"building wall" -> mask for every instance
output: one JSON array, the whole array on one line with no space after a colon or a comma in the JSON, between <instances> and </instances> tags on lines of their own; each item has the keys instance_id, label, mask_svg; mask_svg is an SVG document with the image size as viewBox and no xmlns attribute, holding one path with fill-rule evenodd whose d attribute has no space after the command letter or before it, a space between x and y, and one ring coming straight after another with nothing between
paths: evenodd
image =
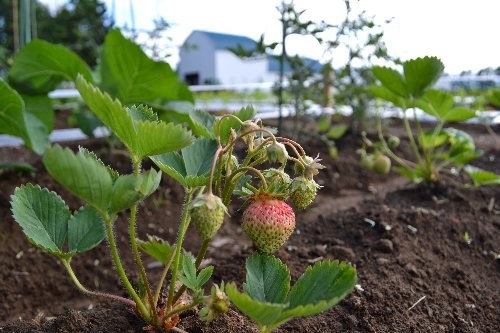
<instances>
[{"instance_id":1,"label":"building wall","mask_svg":"<svg viewBox=\"0 0 500 333\"><path fill-rule=\"evenodd\" d=\"M198 84L215 83L216 76L215 69L215 48L212 42L205 34L198 32L193 32L186 40L184 44L180 49L180 60L178 66L178 74L180 79L187 82L186 76L192 74L190 75L198 74Z\"/></svg>"},{"instance_id":2,"label":"building wall","mask_svg":"<svg viewBox=\"0 0 500 333\"><path fill-rule=\"evenodd\" d=\"M276 80L276 75L272 73L268 72L267 58L265 56L251 59L243 59L238 57L228 50L216 50L215 55L216 84L232 84L249 83L270 82Z\"/></svg>"}]
</instances>

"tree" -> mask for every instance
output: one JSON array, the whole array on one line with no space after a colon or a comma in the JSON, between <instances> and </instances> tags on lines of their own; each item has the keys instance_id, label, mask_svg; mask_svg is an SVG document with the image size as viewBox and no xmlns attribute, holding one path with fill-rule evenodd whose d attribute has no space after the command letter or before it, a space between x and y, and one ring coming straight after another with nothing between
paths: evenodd
<instances>
[{"instance_id":1,"label":"tree","mask_svg":"<svg viewBox=\"0 0 500 333\"><path fill-rule=\"evenodd\" d=\"M35 14L36 20L32 23L35 27L36 37L55 43L61 44L69 48L74 51L79 55L91 66L95 66L99 51L99 46L101 46L107 33L113 27L113 21L108 17L105 4L98 0L71 0L65 5L57 10L55 14L51 15L47 7L40 2L32 0L32 5L35 10ZM13 6L16 1L8 0L0 0L0 46L0 71L8 66L8 60L15 51L14 46Z\"/></svg>"},{"instance_id":2,"label":"tree","mask_svg":"<svg viewBox=\"0 0 500 333\"><path fill-rule=\"evenodd\" d=\"M99 53L99 48L103 43L106 35L110 30L114 24L111 18L108 17L105 4L98 0L70 0L67 4L57 10L56 14L45 21L38 20L38 37L53 43L60 43L74 51L80 56L92 67L96 66Z\"/></svg>"}]
</instances>

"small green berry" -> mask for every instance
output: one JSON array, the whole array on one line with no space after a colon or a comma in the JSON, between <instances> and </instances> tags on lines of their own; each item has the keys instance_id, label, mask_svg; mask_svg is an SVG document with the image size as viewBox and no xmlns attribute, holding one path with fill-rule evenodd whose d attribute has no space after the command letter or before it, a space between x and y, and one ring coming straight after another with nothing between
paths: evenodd
<instances>
[{"instance_id":1,"label":"small green berry","mask_svg":"<svg viewBox=\"0 0 500 333\"><path fill-rule=\"evenodd\" d=\"M382 155L378 155L374 157L374 159L372 169L375 172L379 174L388 174L391 168L391 161L388 156Z\"/></svg>"},{"instance_id":2,"label":"small green berry","mask_svg":"<svg viewBox=\"0 0 500 333\"><path fill-rule=\"evenodd\" d=\"M227 209L220 198L212 194L202 194L193 200L190 206L190 214L191 220L200 236L204 240L209 240L217 233L223 222L225 213L227 213Z\"/></svg>"},{"instance_id":3,"label":"small green berry","mask_svg":"<svg viewBox=\"0 0 500 333\"><path fill-rule=\"evenodd\" d=\"M290 197L295 207L299 209L304 209L312 203L316 196L317 190L320 186L312 179L308 179L304 176L293 178L290 188Z\"/></svg>"}]
</instances>

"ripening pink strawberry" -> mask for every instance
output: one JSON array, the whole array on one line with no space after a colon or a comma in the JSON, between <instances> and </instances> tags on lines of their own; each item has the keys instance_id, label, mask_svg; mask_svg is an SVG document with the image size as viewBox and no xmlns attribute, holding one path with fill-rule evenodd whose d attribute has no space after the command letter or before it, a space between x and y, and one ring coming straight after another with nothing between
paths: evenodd
<instances>
[{"instance_id":1,"label":"ripening pink strawberry","mask_svg":"<svg viewBox=\"0 0 500 333\"><path fill-rule=\"evenodd\" d=\"M288 239L292 233L295 227L295 215L293 209L283 201L275 199L266 199L262 200L258 200L249 205L244 212L242 226L244 231L252 240L259 250L266 253L272 253L278 250Z\"/></svg>"}]
</instances>

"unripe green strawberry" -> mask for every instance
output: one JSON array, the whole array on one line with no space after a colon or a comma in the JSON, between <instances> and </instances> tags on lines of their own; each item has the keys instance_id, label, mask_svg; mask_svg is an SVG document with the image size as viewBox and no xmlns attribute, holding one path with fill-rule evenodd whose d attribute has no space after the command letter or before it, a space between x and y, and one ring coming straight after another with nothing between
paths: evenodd
<instances>
[{"instance_id":1,"label":"unripe green strawberry","mask_svg":"<svg viewBox=\"0 0 500 333\"><path fill-rule=\"evenodd\" d=\"M290 197L294 205L299 209L304 209L310 205L315 198L317 193L317 189L321 187L312 179L308 179L304 176L293 178L290 188Z\"/></svg>"},{"instance_id":2,"label":"unripe green strawberry","mask_svg":"<svg viewBox=\"0 0 500 333\"><path fill-rule=\"evenodd\" d=\"M202 194L193 200L190 206L190 212L191 220L200 236L204 240L209 240L216 234L223 222L225 213L227 213L227 209L220 198L212 194Z\"/></svg>"},{"instance_id":3,"label":"unripe green strawberry","mask_svg":"<svg viewBox=\"0 0 500 333\"><path fill-rule=\"evenodd\" d=\"M390 158L384 155L376 155L374 158L373 163L372 170L379 174L385 174L389 173L391 166L391 162Z\"/></svg>"},{"instance_id":4,"label":"unripe green strawberry","mask_svg":"<svg viewBox=\"0 0 500 333\"><path fill-rule=\"evenodd\" d=\"M259 250L266 253L272 253L278 250L288 239L292 233L295 227L295 215L293 209L283 201L274 199L267 199L265 200L257 200L247 207L243 214L243 219L242 226L244 231L252 240Z\"/></svg>"},{"instance_id":5,"label":"unripe green strawberry","mask_svg":"<svg viewBox=\"0 0 500 333\"><path fill-rule=\"evenodd\" d=\"M282 164L286 163L286 162L288 158L288 153L284 144L278 142L274 142L270 144L269 144L266 149L267 157L268 159L271 163L278 162Z\"/></svg>"},{"instance_id":6,"label":"unripe green strawberry","mask_svg":"<svg viewBox=\"0 0 500 333\"><path fill-rule=\"evenodd\" d=\"M374 160L374 156L370 154L362 156L361 161L361 166L366 169L369 170L373 170Z\"/></svg>"},{"instance_id":7,"label":"unripe green strawberry","mask_svg":"<svg viewBox=\"0 0 500 333\"><path fill-rule=\"evenodd\" d=\"M387 141L389 147L394 148L398 147L400 144L400 139L398 137L394 136L390 136Z\"/></svg>"},{"instance_id":8,"label":"unripe green strawberry","mask_svg":"<svg viewBox=\"0 0 500 333\"><path fill-rule=\"evenodd\" d=\"M300 163L295 162L293 169L295 174L303 174L305 170L305 167ZM302 158L304 161L306 165L312 163L313 163L314 159L312 157L308 156L303 156Z\"/></svg>"},{"instance_id":9,"label":"unripe green strawberry","mask_svg":"<svg viewBox=\"0 0 500 333\"><path fill-rule=\"evenodd\" d=\"M268 184L268 186L273 183L281 185L282 183L287 189L292 180L291 179L289 175L285 172L278 169L272 168L269 169L265 170L264 169L263 174Z\"/></svg>"}]
</instances>

